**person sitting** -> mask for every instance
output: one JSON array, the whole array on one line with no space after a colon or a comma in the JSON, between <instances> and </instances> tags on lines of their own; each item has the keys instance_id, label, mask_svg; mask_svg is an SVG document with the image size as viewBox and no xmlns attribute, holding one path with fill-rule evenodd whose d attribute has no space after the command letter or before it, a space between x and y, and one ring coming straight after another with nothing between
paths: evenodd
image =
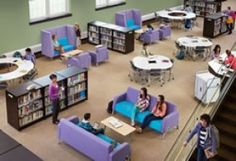
<instances>
[{"instance_id":1,"label":"person sitting","mask_svg":"<svg viewBox=\"0 0 236 161\"><path fill-rule=\"evenodd\" d=\"M63 48L59 43L55 34L53 34L52 37L53 44L54 50L58 51L60 54L64 53L64 49Z\"/></svg>"},{"instance_id":2,"label":"person sitting","mask_svg":"<svg viewBox=\"0 0 236 161\"><path fill-rule=\"evenodd\" d=\"M81 127L89 132L90 132L96 135L99 134L104 134L104 130L103 128L97 129L97 127L92 126L90 122L91 114L89 113L85 113L84 115L84 119L83 117L82 121L80 121L79 126Z\"/></svg>"},{"instance_id":3,"label":"person sitting","mask_svg":"<svg viewBox=\"0 0 236 161\"><path fill-rule=\"evenodd\" d=\"M151 31L154 30L153 26L150 24L148 24L145 32L141 34L140 35L137 39L138 40L142 40L142 38L146 33Z\"/></svg>"},{"instance_id":4,"label":"person sitting","mask_svg":"<svg viewBox=\"0 0 236 161\"><path fill-rule=\"evenodd\" d=\"M143 43L143 48L141 52L141 54L147 57L151 55L154 55L152 54L151 54L147 48L148 44L147 43Z\"/></svg>"},{"instance_id":5,"label":"person sitting","mask_svg":"<svg viewBox=\"0 0 236 161\"><path fill-rule=\"evenodd\" d=\"M25 50L26 54L24 57L25 60L29 60L30 61L35 65L36 63L36 59L34 54L30 48L26 48Z\"/></svg>"},{"instance_id":6,"label":"person sitting","mask_svg":"<svg viewBox=\"0 0 236 161\"><path fill-rule=\"evenodd\" d=\"M228 66L233 69L236 69L236 59L233 54L232 54L230 50L226 50L227 57L225 61L224 60L224 64Z\"/></svg>"},{"instance_id":7,"label":"person sitting","mask_svg":"<svg viewBox=\"0 0 236 161\"><path fill-rule=\"evenodd\" d=\"M215 59L219 59L220 54L221 50L220 44L219 46L218 44L216 45L215 46L212 52L211 56L211 60Z\"/></svg>"},{"instance_id":8,"label":"person sitting","mask_svg":"<svg viewBox=\"0 0 236 161\"><path fill-rule=\"evenodd\" d=\"M156 105L152 110L152 113L146 116L140 128L137 128L137 131L140 133L142 133L143 129L145 129L151 122L151 121L155 120L159 120L164 118L166 116L167 112L167 105L165 101L165 99L163 95L159 95L159 101Z\"/></svg>"},{"instance_id":9,"label":"person sitting","mask_svg":"<svg viewBox=\"0 0 236 161\"><path fill-rule=\"evenodd\" d=\"M150 103L150 97L147 92L147 90L144 86L143 88L141 88L139 97L133 109L131 116L131 126L135 126L135 122L134 120L137 113L138 112L142 112L146 110Z\"/></svg>"}]
</instances>

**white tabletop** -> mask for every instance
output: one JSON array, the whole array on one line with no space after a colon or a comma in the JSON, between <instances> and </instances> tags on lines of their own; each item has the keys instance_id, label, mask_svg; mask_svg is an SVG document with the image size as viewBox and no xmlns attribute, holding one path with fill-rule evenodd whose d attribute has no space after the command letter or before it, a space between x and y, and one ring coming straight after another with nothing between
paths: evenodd
<instances>
[{"instance_id":1,"label":"white tabletop","mask_svg":"<svg viewBox=\"0 0 236 161\"><path fill-rule=\"evenodd\" d=\"M13 64L17 66L17 69L13 71L7 73L1 74L0 75L0 82L5 81L6 81L18 78L23 76L29 73L29 71L30 71L34 68L34 64L31 61L27 60L23 60L19 58L12 58L8 57L10 58L1 58L0 60L0 64Z\"/></svg>"},{"instance_id":2,"label":"white tabletop","mask_svg":"<svg viewBox=\"0 0 236 161\"><path fill-rule=\"evenodd\" d=\"M181 10L172 10L170 11L166 10L162 10L164 11L159 11L158 14L160 17L165 18L172 20L179 20L192 19L196 18L196 14L192 12L189 12ZM186 15L184 16L174 16L168 15L172 13L182 13Z\"/></svg>"},{"instance_id":3,"label":"white tabletop","mask_svg":"<svg viewBox=\"0 0 236 161\"><path fill-rule=\"evenodd\" d=\"M220 75L224 75L225 74L230 70L232 69L228 69L226 66L219 62L219 59L214 59L208 62L209 68L210 66L212 70L216 73ZM224 53L220 55L220 59L224 61L225 60L227 56L226 53ZM235 57L236 55L236 51L231 51L231 52Z\"/></svg>"},{"instance_id":4,"label":"white tabletop","mask_svg":"<svg viewBox=\"0 0 236 161\"><path fill-rule=\"evenodd\" d=\"M156 55L147 57L143 56L140 56L134 57L132 61L133 61L134 66L138 68L138 69L147 70L165 70L170 69L173 65L173 64L168 57L167 57L160 55ZM150 63L150 61L152 61L155 63Z\"/></svg>"},{"instance_id":5,"label":"white tabletop","mask_svg":"<svg viewBox=\"0 0 236 161\"><path fill-rule=\"evenodd\" d=\"M201 37L197 37L193 36L194 37L190 37L184 36L186 37L182 37L178 38L176 42L181 46L190 47L190 48L203 47L211 47L213 44L209 39Z\"/></svg>"}]
</instances>

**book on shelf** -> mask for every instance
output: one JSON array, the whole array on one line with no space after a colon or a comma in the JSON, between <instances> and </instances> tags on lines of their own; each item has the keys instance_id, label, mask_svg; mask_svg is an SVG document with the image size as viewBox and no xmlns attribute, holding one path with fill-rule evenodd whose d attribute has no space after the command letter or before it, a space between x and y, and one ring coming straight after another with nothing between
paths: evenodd
<instances>
[{"instance_id":1,"label":"book on shelf","mask_svg":"<svg viewBox=\"0 0 236 161\"><path fill-rule=\"evenodd\" d=\"M37 111L32 113L32 114L24 116L23 118L19 120L19 124L20 126L24 126L30 123L39 119L43 117L43 111L41 110Z\"/></svg>"},{"instance_id":2,"label":"book on shelf","mask_svg":"<svg viewBox=\"0 0 236 161\"><path fill-rule=\"evenodd\" d=\"M42 97L41 92L40 90L35 90L37 91L32 91L27 94L22 96L18 98L18 105L19 107L27 104L33 101L34 100L38 99Z\"/></svg>"},{"instance_id":3,"label":"book on shelf","mask_svg":"<svg viewBox=\"0 0 236 161\"><path fill-rule=\"evenodd\" d=\"M43 107L43 103L41 99L39 100L37 100L27 105L23 106L20 108L18 110L19 117L22 117L31 113L32 112L42 108Z\"/></svg>"}]
</instances>

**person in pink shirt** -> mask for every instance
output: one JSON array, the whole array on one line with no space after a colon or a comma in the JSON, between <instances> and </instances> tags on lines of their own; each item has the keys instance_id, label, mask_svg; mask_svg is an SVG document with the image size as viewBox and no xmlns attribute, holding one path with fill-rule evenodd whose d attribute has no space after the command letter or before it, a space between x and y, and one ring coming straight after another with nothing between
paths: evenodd
<instances>
[{"instance_id":1,"label":"person in pink shirt","mask_svg":"<svg viewBox=\"0 0 236 161\"><path fill-rule=\"evenodd\" d=\"M146 116L140 128L137 128L137 131L140 133L142 133L143 129L144 129L152 122L150 121L162 119L166 116L167 110L167 105L165 101L165 99L163 95L159 95L159 101L156 105L152 110L152 113Z\"/></svg>"},{"instance_id":2,"label":"person in pink shirt","mask_svg":"<svg viewBox=\"0 0 236 161\"><path fill-rule=\"evenodd\" d=\"M236 69L236 59L233 54L232 54L230 50L226 50L227 57L225 61L224 60L224 64L228 65L230 68L235 69Z\"/></svg>"}]
</instances>

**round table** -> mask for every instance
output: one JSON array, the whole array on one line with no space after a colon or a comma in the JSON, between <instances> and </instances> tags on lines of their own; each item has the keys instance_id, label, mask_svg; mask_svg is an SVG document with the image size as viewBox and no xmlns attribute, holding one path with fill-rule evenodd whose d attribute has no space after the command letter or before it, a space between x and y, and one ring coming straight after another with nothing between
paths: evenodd
<instances>
[{"instance_id":1,"label":"round table","mask_svg":"<svg viewBox=\"0 0 236 161\"><path fill-rule=\"evenodd\" d=\"M208 62L209 71L213 74L218 77L221 77L226 74L227 78L228 77L230 76L230 72L232 72L235 70L227 68L222 62L226 59L227 56L226 53L222 53L224 54L221 54L219 59L214 59ZM236 51L231 51L231 52L236 58ZM220 61L221 60L223 61Z\"/></svg>"},{"instance_id":2,"label":"round table","mask_svg":"<svg viewBox=\"0 0 236 161\"><path fill-rule=\"evenodd\" d=\"M181 37L176 40L176 43L180 46L185 47L185 51L187 54L188 52L190 56L194 59L196 58L197 54L195 51L195 49L199 48L203 48L206 49L206 54L204 55L205 59L209 56L211 51L211 46L214 44L208 39L203 37L189 36L184 36L186 37Z\"/></svg>"},{"instance_id":3,"label":"round table","mask_svg":"<svg viewBox=\"0 0 236 161\"><path fill-rule=\"evenodd\" d=\"M27 60L23 60L19 58L12 58L8 57L6 58L1 58L0 60L0 64L7 64L16 65L17 67L18 68L13 71L7 73L1 74L0 75L0 82L8 81L11 80L16 79L22 77L27 74L34 68L34 64L31 61Z\"/></svg>"},{"instance_id":4,"label":"round table","mask_svg":"<svg viewBox=\"0 0 236 161\"><path fill-rule=\"evenodd\" d=\"M158 12L158 16L162 18L162 19L166 19L172 22L179 22L171 25L174 27L175 25L177 28L181 28L182 27L182 23L184 20L191 19L189 20L194 19L196 18L196 14L192 12L189 12L181 10L163 10Z\"/></svg>"},{"instance_id":5,"label":"round table","mask_svg":"<svg viewBox=\"0 0 236 161\"><path fill-rule=\"evenodd\" d=\"M146 56L140 56L134 57L132 61L134 66L138 69L143 71L146 72L142 74L146 75L142 77L146 77L148 81L148 87L150 84L151 80L151 76L156 74L159 75L159 79L161 83L161 87L165 82L165 77L166 71L169 71L169 81L172 73L171 68L172 70L173 65L172 61L167 57L160 55L156 55L152 56L144 57Z\"/></svg>"}]
</instances>

